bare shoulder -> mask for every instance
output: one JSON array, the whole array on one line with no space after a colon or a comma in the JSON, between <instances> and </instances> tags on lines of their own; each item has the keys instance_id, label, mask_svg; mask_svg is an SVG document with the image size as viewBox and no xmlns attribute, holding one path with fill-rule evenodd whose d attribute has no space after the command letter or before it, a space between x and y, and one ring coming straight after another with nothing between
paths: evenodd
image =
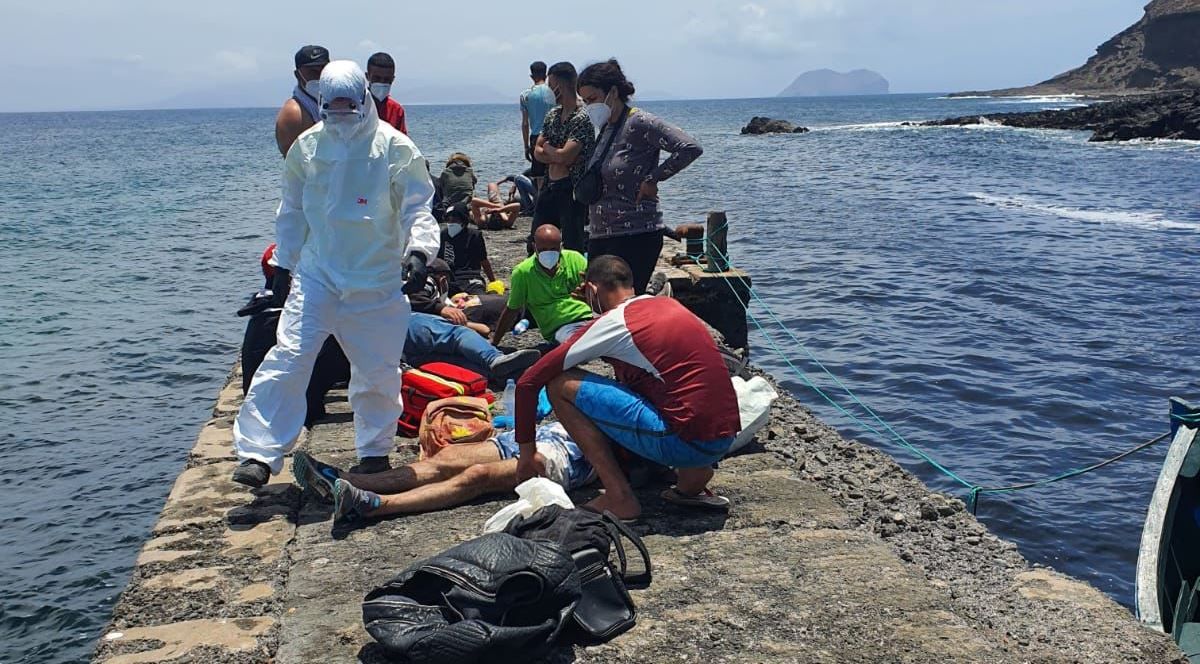
<instances>
[{"instance_id":1,"label":"bare shoulder","mask_svg":"<svg viewBox=\"0 0 1200 664\"><path fill-rule=\"evenodd\" d=\"M298 126L305 120L301 105L293 98L289 98L283 104L278 112L276 121L277 125L288 126Z\"/></svg>"}]
</instances>

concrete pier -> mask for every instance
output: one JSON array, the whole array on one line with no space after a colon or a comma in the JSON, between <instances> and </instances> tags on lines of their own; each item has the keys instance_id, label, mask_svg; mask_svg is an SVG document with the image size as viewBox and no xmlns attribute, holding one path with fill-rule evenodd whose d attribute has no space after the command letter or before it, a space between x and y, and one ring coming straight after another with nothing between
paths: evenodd
<instances>
[{"instance_id":1,"label":"concrete pier","mask_svg":"<svg viewBox=\"0 0 1200 664\"><path fill-rule=\"evenodd\" d=\"M696 513L663 503L655 486L639 492L646 513L638 526L656 565L653 586L633 593L639 612L638 626L608 645L560 650L549 661L612 662L1180 662L1182 657L1168 637L1141 627L1129 612L1090 586L1025 561L1013 545L994 536L955 500L934 493L882 452L839 436L786 394L774 405L772 420L746 452L721 464L715 487L734 501L728 514ZM179 477L93 657L95 662L341 663L385 661L361 625L361 596L413 562L478 535L485 519L513 498L499 497L436 513L392 519L345 528L331 525L329 507L304 499L287 472L254 493L232 483L231 425L240 401L239 376L235 368ZM349 466L354 458L352 427L344 392L334 392L329 405L330 417L307 432L298 446L325 460ZM503 275L523 254L521 232L488 233L492 261ZM671 277L672 288L700 282L714 303L722 280L691 275L687 267ZM398 438L393 464L415 457L414 441ZM592 486L574 497L581 502L596 493Z\"/></svg>"}]
</instances>

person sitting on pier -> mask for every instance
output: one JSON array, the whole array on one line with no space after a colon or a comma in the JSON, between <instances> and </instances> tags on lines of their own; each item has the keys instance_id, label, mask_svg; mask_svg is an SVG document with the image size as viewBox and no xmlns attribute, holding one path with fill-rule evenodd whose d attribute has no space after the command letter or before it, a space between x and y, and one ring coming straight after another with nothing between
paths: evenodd
<instances>
[{"instance_id":1,"label":"person sitting on pier","mask_svg":"<svg viewBox=\"0 0 1200 664\"><path fill-rule=\"evenodd\" d=\"M476 295L485 293L487 284L495 281L496 277L488 257L485 237L479 230L469 225L471 220L468 205L460 202L446 211L446 224L441 235L441 244L437 257L447 263L451 271L448 287L450 294L466 293Z\"/></svg>"},{"instance_id":2,"label":"person sitting on pier","mask_svg":"<svg viewBox=\"0 0 1200 664\"><path fill-rule=\"evenodd\" d=\"M538 392L546 386L556 416L596 470L606 492L585 507L599 511L607 510L624 519L638 518L642 509L613 452L613 443L645 459L677 469L677 485L664 492L663 499L682 505L725 508L729 500L712 494L706 487L713 474L712 465L726 454L740 428L738 401L725 364L710 333L700 320L674 299L635 295L632 270L622 258L609 255L596 257L588 267L583 295L600 317L548 354L523 374L517 385L515 404L516 440L521 449L518 465L519 481L544 473L547 469L535 449L535 417ZM617 381L574 368L596 358L612 365Z\"/></svg>"},{"instance_id":3,"label":"person sitting on pier","mask_svg":"<svg viewBox=\"0 0 1200 664\"><path fill-rule=\"evenodd\" d=\"M465 443L449 445L430 458L387 471L369 474L350 473L319 461L304 452L297 452L293 459L293 473L298 484L326 502L334 502L334 520L345 520L427 512L458 506L485 494L511 493L517 485L517 456L520 452L511 430L481 443ZM570 491L594 481L595 473L579 448L559 423L550 423L537 428L533 446L542 461L543 475Z\"/></svg>"},{"instance_id":4,"label":"person sitting on pier","mask_svg":"<svg viewBox=\"0 0 1200 664\"><path fill-rule=\"evenodd\" d=\"M544 338L550 343L563 343L592 319L592 310L587 304L573 297L574 292L582 283L588 260L576 251L562 249L562 234L555 225L545 224L536 229L534 236L535 254L525 259L514 268L511 275L511 290L506 308L495 328L492 339L493 345L498 344L518 320L523 309L527 309L537 322Z\"/></svg>"}]
</instances>

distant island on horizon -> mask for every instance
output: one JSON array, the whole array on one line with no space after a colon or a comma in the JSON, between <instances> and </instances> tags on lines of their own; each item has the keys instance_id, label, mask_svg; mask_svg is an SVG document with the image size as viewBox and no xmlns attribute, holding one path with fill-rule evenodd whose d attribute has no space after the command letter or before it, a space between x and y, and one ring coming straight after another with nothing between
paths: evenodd
<instances>
[{"instance_id":1,"label":"distant island on horizon","mask_svg":"<svg viewBox=\"0 0 1200 664\"><path fill-rule=\"evenodd\" d=\"M789 86L779 93L776 97L807 97L830 96L874 95L888 94L890 86L888 80L878 73L867 69L858 69L843 73L828 69L819 69L806 72L798 76Z\"/></svg>"}]
</instances>

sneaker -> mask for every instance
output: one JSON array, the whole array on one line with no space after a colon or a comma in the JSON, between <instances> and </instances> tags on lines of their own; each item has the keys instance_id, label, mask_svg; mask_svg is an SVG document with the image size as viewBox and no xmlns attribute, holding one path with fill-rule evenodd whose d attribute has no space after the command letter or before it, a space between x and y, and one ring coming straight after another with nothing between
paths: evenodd
<instances>
[{"instance_id":1,"label":"sneaker","mask_svg":"<svg viewBox=\"0 0 1200 664\"><path fill-rule=\"evenodd\" d=\"M270 467L266 464L260 461L253 459L248 459L241 462L234 472L231 479L236 482L252 488L258 488L264 486L268 481L271 474Z\"/></svg>"},{"instance_id":2,"label":"sneaker","mask_svg":"<svg viewBox=\"0 0 1200 664\"><path fill-rule=\"evenodd\" d=\"M333 517L335 521L352 520L365 517L381 506L381 498L377 494L356 488L345 480L339 479L334 482L333 496L334 504Z\"/></svg>"},{"instance_id":3,"label":"sneaker","mask_svg":"<svg viewBox=\"0 0 1200 664\"><path fill-rule=\"evenodd\" d=\"M339 470L333 466L319 461L304 452L296 452L293 458L293 474L298 485L303 489L312 493L324 502L328 503L333 501L334 491L334 483L340 476Z\"/></svg>"},{"instance_id":4,"label":"sneaker","mask_svg":"<svg viewBox=\"0 0 1200 664\"><path fill-rule=\"evenodd\" d=\"M359 463L349 469L349 473L354 474L370 474L382 472L391 469L389 458L386 456L380 456L376 457L365 457L360 459Z\"/></svg>"},{"instance_id":5,"label":"sneaker","mask_svg":"<svg viewBox=\"0 0 1200 664\"><path fill-rule=\"evenodd\" d=\"M495 378L505 378L518 375L538 361L541 356L540 351L533 349L525 349L502 355L496 358L489 366L490 371Z\"/></svg>"},{"instance_id":6,"label":"sneaker","mask_svg":"<svg viewBox=\"0 0 1200 664\"><path fill-rule=\"evenodd\" d=\"M659 271L653 274L649 283L645 291L647 295L668 297L672 297L672 290L664 272Z\"/></svg>"}]
</instances>

